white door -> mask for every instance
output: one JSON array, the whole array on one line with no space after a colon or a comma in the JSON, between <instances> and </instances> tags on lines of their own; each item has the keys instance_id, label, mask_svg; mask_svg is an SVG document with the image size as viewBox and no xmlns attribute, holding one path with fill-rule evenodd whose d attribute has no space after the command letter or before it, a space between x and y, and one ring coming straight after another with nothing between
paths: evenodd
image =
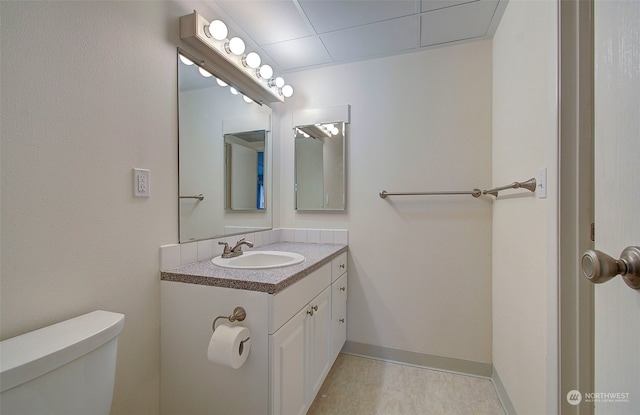
<instances>
[{"instance_id":1,"label":"white door","mask_svg":"<svg viewBox=\"0 0 640 415\"><path fill-rule=\"evenodd\" d=\"M640 246L640 1L596 1L595 6L595 234L595 248L617 259L627 246ZM595 362L594 369L595 383L593 391L583 391L582 399L594 402L596 414L640 414L640 290L631 289L618 275L606 283L595 285Z\"/></svg>"}]
</instances>

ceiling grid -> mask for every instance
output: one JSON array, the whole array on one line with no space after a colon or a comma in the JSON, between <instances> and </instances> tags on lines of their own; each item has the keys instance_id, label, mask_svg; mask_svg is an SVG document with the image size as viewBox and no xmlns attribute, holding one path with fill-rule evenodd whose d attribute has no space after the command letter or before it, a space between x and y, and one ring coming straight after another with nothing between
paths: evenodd
<instances>
[{"instance_id":1,"label":"ceiling grid","mask_svg":"<svg viewBox=\"0 0 640 415\"><path fill-rule=\"evenodd\" d=\"M473 40L491 39L508 0L265 0L209 0L213 10L221 14L220 18L232 20L231 27L249 38L249 44L262 56L266 57L278 71L285 72L394 55Z\"/></svg>"}]
</instances>

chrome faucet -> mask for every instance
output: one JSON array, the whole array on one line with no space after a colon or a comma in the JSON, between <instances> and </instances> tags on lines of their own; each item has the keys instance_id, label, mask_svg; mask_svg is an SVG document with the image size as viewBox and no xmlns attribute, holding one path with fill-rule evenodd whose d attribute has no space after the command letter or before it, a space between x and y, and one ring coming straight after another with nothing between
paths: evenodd
<instances>
[{"instance_id":1,"label":"chrome faucet","mask_svg":"<svg viewBox=\"0 0 640 415\"><path fill-rule=\"evenodd\" d=\"M239 256L243 254L242 245L245 245L252 249L253 243L242 238L238 241L232 249L226 242L219 241L218 244L220 245L224 245L223 252L221 255L222 258L231 258Z\"/></svg>"}]
</instances>

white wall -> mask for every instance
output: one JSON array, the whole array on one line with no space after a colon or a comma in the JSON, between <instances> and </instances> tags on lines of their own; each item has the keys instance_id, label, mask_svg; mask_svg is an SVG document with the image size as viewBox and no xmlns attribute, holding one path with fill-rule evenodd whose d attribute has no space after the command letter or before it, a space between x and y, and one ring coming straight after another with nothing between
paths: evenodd
<instances>
[{"instance_id":1,"label":"white wall","mask_svg":"<svg viewBox=\"0 0 640 415\"><path fill-rule=\"evenodd\" d=\"M557 357L557 219L557 184L557 3L550 1L525 1L511 0L508 4L493 42L493 183L497 186L535 177L539 167L548 167L548 199L540 199L534 194L501 197L494 205L493 214L493 353L494 365L518 414L556 413Z\"/></svg>"},{"instance_id":2,"label":"white wall","mask_svg":"<svg viewBox=\"0 0 640 415\"><path fill-rule=\"evenodd\" d=\"M1 338L4 339L99 308L126 314L125 328L120 337L113 414L157 414L159 409L159 246L177 241L177 137L176 48L179 44L179 17L203 6L190 2L16 2L0 1L2 50L1 177L2 181L1 254ZM151 172L150 199L132 198L132 167L148 168Z\"/></svg>"},{"instance_id":3,"label":"white wall","mask_svg":"<svg viewBox=\"0 0 640 415\"><path fill-rule=\"evenodd\" d=\"M482 41L423 52L287 74L287 79L296 89L295 95L279 108L282 133L278 151L280 216L278 225L284 227L349 228L349 268L348 341L426 354L491 363L491 202L466 196L378 198L379 191L466 190L489 185L491 178L491 41ZM351 123L348 128L347 149L347 212L310 213L294 211L294 148L292 128L292 111L351 104Z\"/></svg>"}]
</instances>

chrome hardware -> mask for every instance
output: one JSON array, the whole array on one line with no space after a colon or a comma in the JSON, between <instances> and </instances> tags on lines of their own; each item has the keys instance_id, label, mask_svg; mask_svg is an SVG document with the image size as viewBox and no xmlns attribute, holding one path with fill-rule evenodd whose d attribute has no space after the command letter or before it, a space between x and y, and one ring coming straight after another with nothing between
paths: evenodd
<instances>
[{"instance_id":1,"label":"chrome hardware","mask_svg":"<svg viewBox=\"0 0 640 415\"><path fill-rule=\"evenodd\" d=\"M313 316L314 312L318 310L318 306L317 305L310 307L310 308L307 312L308 315Z\"/></svg>"},{"instance_id":2,"label":"chrome hardware","mask_svg":"<svg viewBox=\"0 0 640 415\"><path fill-rule=\"evenodd\" d=\"M204 195L202 194L197 194L199 195L189 196L179 196L180 199L197 199L200 201L204 200Z\"/></svg>"},{"instance_id":3,"label":"chrome hardware","mask_svg":"<svg viewBox=\"0 0 640 415\"><path fill-rule=\"evenodd\" d=\"M221 256L224 258L229 258L229 256L231 252L230 245L229 247L228 243L221 241L219 241L218 244L220 245L224 245L223 252Z\"/></svg>"},{"instance_id":4,"label":"chrome hardware","mask_svg":"<svg viewBox=\"0 0 640 415\"><path fill-rule=\"evenodd\" d=\"M482 195L492 195L496 197L498 196L498 192L502 190L523 188L534 192L537 187L536 178L532 178L523 182L514 182L508 185L498 187L488 190L481 190L477 188L470 191L445 191L423 192L410 192L392 193L382 190L379 194L380 198L386 199L389 196L409 196L432 195L471 195L475 198L478 198Z\"/></svg>"},{"instance_id":5,"label":"chrome hardware","mask_svg":"<svg viewBox=\"0 0 640 415\"><path fill-rule=\"evenodd\" d=\"M239 354L241 355L243 354L244 344L245 343L250 340L250 337L247 337L247 338L241 341L239 345Z\"/></svg>"},{"instance_id":6,"label":"chrome hardware","mask_svg":"<svg viewBox=\"0 0 640 415\"><path fill-rule=\"evenodd\" d=\"M344 320L346 319L343 318L339 319L339 321L340 323L344 323L346 321Z\"/></svg>"},{"instance_id":7,"label":"chrome hardware","mask_svg":"<svg viewBox=\"0 0 640 415\"><path fill-rule=\"evenodd\" d=\"M523 188L533 192L535 191L537 186L535 177L523 182L513 182L512 184L503 186L488 190L484 190L482 194L490 194L496 197L498 196L498 192L502 190L513 189Z\"/></svg>"},{"instance_id":8,"label":"chrome hardware","mask_svg":"<svg viewBox=\"0 0 640 415\"><path fill-rule=\"evenodd\" d=\"M219 241L218 244L220 245L224 245L223 253L221 255L222 258L231 258L239 256L243 254L242 245L245 245L251 248L254 246L252 242L246 240L243 238L238 241L232 249L226 242Z\"/></svg>"},{"instance_id":9,"label":"chrome hardware","mask_svg":"<svg viewBox=\"0 0 640 415\"><path fill-rule=\"evenodd\" d=\"M346 289L346 287L340 287L339 291L340 290L341 291L345 291Z\"/></svg>"},{"instance_id":10,"label":"chrome hardware","mask_svg":"<svg viewBox=\"0 0 640 415\"><path fill-rule=\"evenodd\" d=\"M583 255L581 261L583 275L593 283L602 283L611 279L617 275L621 275L627 285L634 289L640 289L640 247L636 246L631 246L624 249L621 254L619 261L606 254L596 250L587 250Z\"/></svg>"},{"instance_id":11,"label":"chrome hardware","mask_svg":"<svg viewBox=\"0 0 640 415\"><path fill-rule=\"evenodd\" d=\"M471 191L446 191L424 192L409 192L391 193L383 190L379 193L379 197L383 199L387 198L387 196L409 196L432 195L471 195L476 198L481 197L482 191L476 188Z\"/></svg>"},{"instance_id":12,"label":"chrome hardware","mask_svg":"<svg viewBox=\"0 0 640 415\"><path fill-rule=\"evenodd\" d=\"M246 317L246 312L244 308L239 306L234 309L233 313L229 316L219 316L214 319L212 324L212 328L215 333L216 325L216 323L218 319L226 319L230 321L231 322L240 321L244 321ZM250 339L246 339L245 341L249 340Z\"/></svg>"}]
</instances>

